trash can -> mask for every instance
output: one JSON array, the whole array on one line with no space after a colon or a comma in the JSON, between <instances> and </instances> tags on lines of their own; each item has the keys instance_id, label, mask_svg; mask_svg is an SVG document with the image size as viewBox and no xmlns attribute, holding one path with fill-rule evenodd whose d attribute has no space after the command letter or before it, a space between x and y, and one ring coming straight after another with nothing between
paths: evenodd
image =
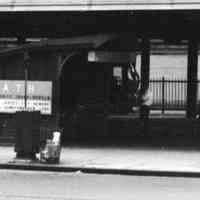
<instances>
[{"instance_id":1,"label":"trash can","mask_svg":"<svg viewBox=\"0 0 200 200\"><path fill-rule=\"evenodd\" d=\"M36 157L36 153L39 153L39 149L40 143L39 145L40 137L40 111L18 111L20 112L16 112L16 141L15 146L16 158L20 158L35 159Z\"/></svg>"}]
</instances>

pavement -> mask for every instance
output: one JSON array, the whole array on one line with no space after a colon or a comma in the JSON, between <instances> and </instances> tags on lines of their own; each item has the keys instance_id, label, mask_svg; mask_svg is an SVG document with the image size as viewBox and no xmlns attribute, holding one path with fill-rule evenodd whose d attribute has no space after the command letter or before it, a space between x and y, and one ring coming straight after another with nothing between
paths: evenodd
<instances>
[{"instance_id":1,"label":"pavement","mask_svg":"<svg viewBox=\"0 0 200 200\"><path fill-rule=\"evenodd\" d=\"M69 145L62 147L60 159L60 164L49 164L37 162L28 162L24 161L14 162L16 155L13 144L8 146L0 146L0 168L3 169L42 170L49 171L71 172L80 171L84 173L93 173L112 174L135 175L164 176L196 177L200 177L200 149L188 148L154 147L150 146L112 145ZM36 155L39 159L39 154Z\"/></svg>"}]
</instances>

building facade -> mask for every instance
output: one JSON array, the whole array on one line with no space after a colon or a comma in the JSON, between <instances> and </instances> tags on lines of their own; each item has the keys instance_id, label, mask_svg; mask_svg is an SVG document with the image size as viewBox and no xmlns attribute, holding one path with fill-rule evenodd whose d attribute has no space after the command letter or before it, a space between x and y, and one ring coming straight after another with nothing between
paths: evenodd
<instances>
[{"instance_id":1,"label":"building facade","mask_svg":"<svg viewBox=\"0 0 200 200\"><path fill-rule=\"evenodd\" d=\"M46 127L64 127L66 138L79 138L83 136L103 136L112 134L121 135L125 132L131 137L131 130L141 131L137 126L139 118L130 122L123 122L124 118L117 118L117 123L110 115L117 105L123 107L119 112L120 116L124 114L124 103L127 99L127 79L126 72L129 64L135 62L136 55L140 54L140 68L141 88L148 88L153 60L151 54L152 49L151 40L162 40L162 43L178 46L178 51L183 49L187 57L186 61L187 91L187 99L186 116L189 127L193 130L192 124L196 117L197 105L197 93L198 47L200 31L196 28L200 25L200 1L170 0L157 0L147 1L143 0L129 1L123 0L119 1L77 0L67 2L62 0L56 1L26 1L7 1L0 2L0 22L2 26L0 37L16 37L18 41L18 47L0 51L0 76L2 80L15 81L24 80L27 67L25 53L29 54L28 67L28 81L46 81L51 83L51 112L43 117ZM9 121L12 113L2 113L2 133ZM26 45L27 38L44 38L36 45ZM115 87L121 84L119 79L117 83L113 76L120 73L123 80L122 88ZM173 119L164 122L166 126L173 123ZM173 56L174 62L178 58ZM116 123L120 126L115 127Z\"/></svg>"}]
</instances>

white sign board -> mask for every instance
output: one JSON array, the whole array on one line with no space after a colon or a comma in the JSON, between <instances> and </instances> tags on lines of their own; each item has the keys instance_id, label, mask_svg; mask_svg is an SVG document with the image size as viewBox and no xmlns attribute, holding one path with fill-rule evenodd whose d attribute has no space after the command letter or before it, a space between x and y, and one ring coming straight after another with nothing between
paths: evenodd
<instances>
[{"instance_id":1,"label":"white sign board","mask_svg":"<svg viewBox=\"0 0 200 200\"><path fill-rule=\"evenodd\" d=\"M91 51L89 52L88 53L88 62L92 62L107 63L129 63L136 62L136 53L134 52L119 52L101 51Z\"/></svg>"},{"instance_id":2,"label":"white sign board","mask_svg":"<svg viewBox=\"0 0 200 200\"><path fill-rule=\"evenodd\" d=\"M113 76L116 77L120 77L118 78L122 79L122 67L116 66L114 66L113 69Z\"/></svg>"},{"instance_id":3,"label":"white sign board","mask_svg":"<svg viewBox=\"0 0 200 200\"><path fill-rule=\"evenodd\" d=\"M11 80L0 80L0 113L13 113L17 111L24 110L25 110L25 81ZM52 82L50 81L28 81L27 84L27 110L40 111L42 115L43 114L51 114L52 112Z\"/></svg>"}]
</instances>

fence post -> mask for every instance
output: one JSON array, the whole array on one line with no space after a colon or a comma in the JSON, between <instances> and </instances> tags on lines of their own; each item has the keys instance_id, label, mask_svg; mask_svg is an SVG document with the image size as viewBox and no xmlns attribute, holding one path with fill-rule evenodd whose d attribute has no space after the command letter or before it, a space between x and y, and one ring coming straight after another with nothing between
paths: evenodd
<instances>
[{"instance_id":1,"label":"fence post","mask_svg":"<svg viewBox=\"0 0 200 200\"><path fill-rule=\"evenodd\" d=\"M165 79L166 78L162 77L162 114L164 114L165 110Z\"/></svg>"}]
</instances>

